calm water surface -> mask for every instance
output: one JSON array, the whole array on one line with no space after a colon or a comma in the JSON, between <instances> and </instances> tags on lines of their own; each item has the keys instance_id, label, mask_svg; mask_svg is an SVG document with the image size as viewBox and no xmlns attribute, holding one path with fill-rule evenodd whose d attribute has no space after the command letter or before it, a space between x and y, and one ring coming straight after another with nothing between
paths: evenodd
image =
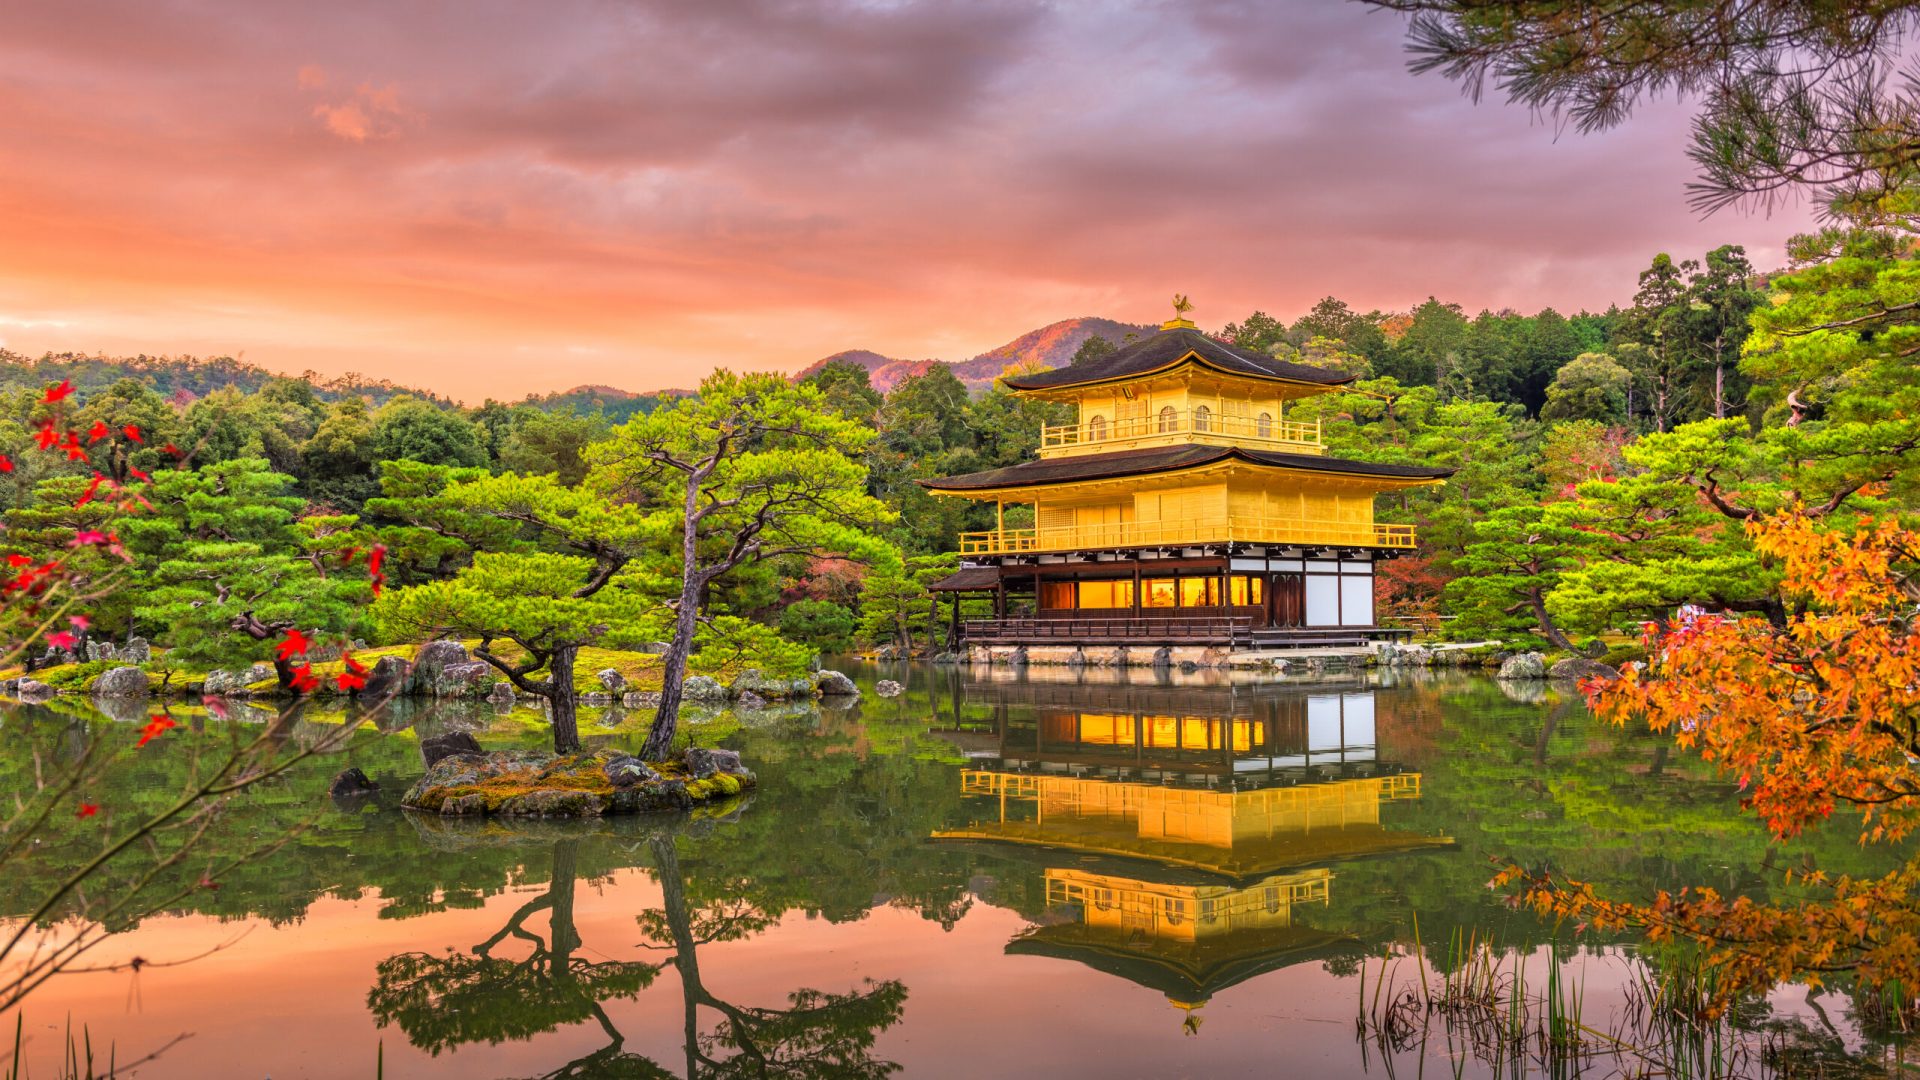
<instances>
[{"instance_id":1,"label":"calm water surface","mask_svg":"<svg viewBox=\"0 0 1920 1080\"><path fill-rule=\"evenodd\" d=\"M205 859L285 840L107 943L94 959L190 963L58 980L28 1001L28 1064L51 1074L68 1017L128 1059L188 1033L138 1076L373 1077L378 1053L389 1077L727 1075L1124 1077L1453 1074L1446 1046L1410 1047L1388 1062L1356 1041L1355 1014L1385 955L1472 934L1541 972L1552 963L1584 987L1592 1023L1620 1007L1638 962L1631 942L1583 937L1510 909L1484 886L1499 858L1547 865L1634 896L1693 882L1764 893L1789 865L1857 872L1875 867L1843 834L1784 849L1734 813L1731 788L1667 752L1666 741L1597 725L1572 696L1455 675L1360 675L1257 681L1139 671L979 670L841 663L868 691L853 708L798 708L694 723L695 739L740 749L762 780L752 797L694 820L487 824L410 816L392 804L419 769L417 732L465 727L491 745L539 744L537 715L423 711L359 739L350 753L245 798L220 825ZM32 759L75 754L89 739L124 737L128 724L66 705L0 717L0 755L11 783L26 784ZM1845 1050L1871 1050L1838 998L1785 989L1751 1023L1803 1022ZM191 738L148 747L109 798L160 800L179 784ZM78 824L0 892L10 914L99 839ZM335 807L322 794L327 776L351 760L385 785L378 801ZM596 738L637 746L648 716L601 716ZM905 696L881 700L871 687L882 676L907 683Z\"/></svg>"}]
</instances>

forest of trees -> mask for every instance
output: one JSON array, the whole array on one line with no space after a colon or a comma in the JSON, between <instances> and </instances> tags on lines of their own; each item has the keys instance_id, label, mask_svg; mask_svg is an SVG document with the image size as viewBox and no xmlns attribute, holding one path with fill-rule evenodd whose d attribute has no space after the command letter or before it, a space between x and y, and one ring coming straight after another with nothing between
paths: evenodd
<instances>
[{"instance_id":1,"label":"forest of trees","mask_svg":"<svg viewBox=\"0 0 1920 1080\"><path fill-rule=\"evenodd\" d=\"M1404 312L1360 312L1329 296L1289 323L1258 310L1218 331L1222 340L1357 376L1343 391L1301 403L1337 456L1456 467L1448 485L1381 500L1382 519L1419 525L1422 547L1383 572L1382 612L1460 637L1536 640L1565 648L1630 622L1667 619L1680 605L1767 612L1770 578L1743 535L1747 518L1797 501L1829 513L1862 504L1905 476L1912 440L1897 389L1906 379L1862 380L1834 338L1796 336L1795 323L1830 316L1838 292L1902 271L1907 259L1887 233L1834 230L1796 241L1793 266L1762 276L1738 246L1652 259L1633 283L1633 304L1593 313L1467 311L1435 298ZM132 580L91 615L95 635L142 634L207 663L264 656L274 634L294 625L366 639L381 634L366 583L333 572L341 556L382 546L391 586L452 588L478 559L522 560L538 552L639 567L662 583L681 559L662 522L612 525L606 507L633 500L632 479L595 466L651 429L655 449L711 395L606 401L587 392L464 408L383 385L269 376L229 363L6 358L0 366L0 448L14 468L0 476L0 514L14 550L60 545L114 515L107 503L79 498L95 473L119 483L150 477L155 510L124 530ZM951 570L959 532L989 526L990 507L929 495L916 480L1013 464L1035 455L1041 425L1066 421L1062 406L1020 399L999 385L973 394L943 365L879 394L859 365L833 361L796 383L761 379L750 393L836 430L829 460L849 463L839 489L864 498L859 527L812 552L795 543L714 569L696 591L707 641L722 624L773 668L860 643L942 648L945 623L925 586ZM45 379L79 373L72 426L118 433L84 460L29 452L43 423ZM624 608L629 637L668 635L679 583L652 587L654 618ZM413 612L387 628L488 630L470 597L463 614ZM258 634L232 633L233 610L206 601L247 592ZM546 507L541 527L511 517L527 498ZM1074 357L1076 363L1125 344L1094 337ZM742 524L736 515L697 542L702 552ZM657 508L676 501L663 489L639 500Z\"/></svg>"}]
</instances>

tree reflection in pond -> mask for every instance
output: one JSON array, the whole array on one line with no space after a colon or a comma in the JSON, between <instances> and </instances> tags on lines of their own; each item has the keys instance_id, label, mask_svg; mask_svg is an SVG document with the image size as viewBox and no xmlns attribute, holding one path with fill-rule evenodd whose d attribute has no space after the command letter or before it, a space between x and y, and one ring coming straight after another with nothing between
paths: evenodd
<instances>
[{"instance_id":1,"label":"tree reflection in pond","mask_svg":"<svg viewBox=\"0 0 1920 1080\"><path fill-rule=\"evenodd\" d=\"M602 1003L637 996L669 965L678 973L683 1003L686 1076L821 1077L885 1078L900 1066L872 1057L876 1036L899 1020L907 993L903 983L890 979L838 994L805 987L790 992L786 1009L742 1006L718 997L703 983L699 959L701 946L750 938L772 925L781 915L736 895L705 896L686 881L673 834L662 831L647 840L661 892L661 907L638 915L644 947L667 951L665 962L592 961L576 955L583 947L574 908L580 838L568 837L552 843L552 875L543 893L517 909L498 931L466 953L401 952L380 962L366 1004L380 1026L397 1025L413 1045L434 1055L466 1043L518 1041L591 1019L607 1034L607 1045L544 1074L548 1077L652 1077L672 1074L648 1058L624 1051L625 1039ZM493 952L510 939L528 947L524 959L497 958ZM548 914L545 937L526 925L540 911ZM703 1028L702 1010L717 1014L710 1029Z\"/></svg>"},{"instance_id":2,"label":"tree reflection in pond","mask_svg":"<svg viewBox=\"0 0 1920 1080\"><path fill-rule=\"evenodd\" d=\"M768 927L779 916L736 897L718 897L690 904L673 837L662 835L650 840L662 893L662 909L641 914L640 925L650 941L671 948L682 985L687 1076L853 1077L874 1078L892 1075L900 1066L871 1057L876 1035L899 1020L907 992L899 980L869 981L864 989L835 994L807 988L791 992L787 1009L740 1006L721 999L705 988L697 956L700 945L748 938ZM712 1031L701 1031L700 1009L705 1008L721 1014Z\"/></svg>"},{"instance_id":3,"label":"tree reflection in pond","mask_svg":"<svg viewBox=\"0 0 1920 1080\"><path fill-rule=\"evenodd\" d=\"M380 1026L397 1025L414 1045L435 1054L463 1043L520 1040L591 1017L608 1034L610 1046L586 1059L605 1065L620 1057L624 1039L601 1007L604 1000L636 997L659 974L660 965L642 962L592 961L574 955L583 944L573 920L578 839L562 839L552 846L552 875L544 893L520 907L499 931L465 954L400 953L380 962L367 1004ZM492 952L510 937L530 947L525 960L495 957ZM549 914L545 939L525 926L529 918L542 910ZM593 1075L564 1067L551 1076Z\"/></svg>"}]
</instances>

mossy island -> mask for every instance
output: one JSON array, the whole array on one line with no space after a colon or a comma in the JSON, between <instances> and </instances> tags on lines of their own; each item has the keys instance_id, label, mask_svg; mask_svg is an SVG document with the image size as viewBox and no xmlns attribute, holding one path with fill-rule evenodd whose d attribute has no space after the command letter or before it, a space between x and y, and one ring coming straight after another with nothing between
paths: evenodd
<instances>
[{"instance_id":1,"label":"mossy island","mask_svg":"<svg viewBox=\"0 0 1920 1080\"><path fill-rule=\"evenodd\" d=\"M734 751L690 747L676 760L651 763L610 748L574 755L535 750L481 751L463 748L439 755L402 798L401 806L408 811L462 817L591 818L609 815L683 810L739 797L753 788L756 779Z\"/></svg>"}]
</instances>

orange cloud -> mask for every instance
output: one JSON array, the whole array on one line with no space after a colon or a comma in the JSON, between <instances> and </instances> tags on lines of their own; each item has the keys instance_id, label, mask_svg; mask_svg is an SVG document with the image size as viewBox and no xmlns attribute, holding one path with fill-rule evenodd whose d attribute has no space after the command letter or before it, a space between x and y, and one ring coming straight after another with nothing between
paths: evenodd
<instances>
[{"instance_id":1,"label":"orange cloud","mask_svg":"<svg viewBox=\"0 0 1920 1080\"><path fill-rule=\"evenodd\" d=\"M398 135L402 121L409 115L401 106L397 89L393 86L377 87L362 82L349 100L335 104L323 103L314 107L313 114L331 134L353 142L364 142L373 138L386 138ZM303 83L307 69L303 69Z\"/></svg>"}]
</instances>

